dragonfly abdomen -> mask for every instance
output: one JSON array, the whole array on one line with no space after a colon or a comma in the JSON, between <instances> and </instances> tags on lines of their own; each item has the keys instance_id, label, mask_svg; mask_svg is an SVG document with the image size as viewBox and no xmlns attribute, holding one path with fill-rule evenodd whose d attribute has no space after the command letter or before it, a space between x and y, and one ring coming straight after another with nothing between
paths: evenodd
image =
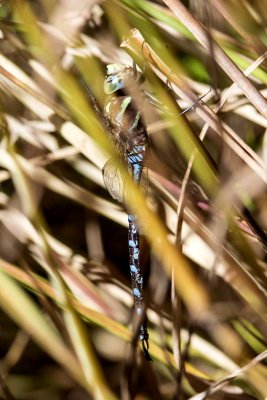
<instances>
[{"instance_id":1,"label":"dragonfly abdomen","mask_svg":"<svg viewBox=\"0 0 267 400\"><path fill-rule=\"evenodd\" d=\"M140 257L139 242L139 236L136 224L136 216L130 214L128 217L129 226L128 231L129 260L131 280L132 282L132 291L134 299L135 308L137 315L141 316L144 312L145 306L144 307L143 288L143 276L141 272L139 261ZM143 341L147 341L148 339L147 325L145 320L141 325L139 329L139 340Z\"/></svg>"}]
</instances>

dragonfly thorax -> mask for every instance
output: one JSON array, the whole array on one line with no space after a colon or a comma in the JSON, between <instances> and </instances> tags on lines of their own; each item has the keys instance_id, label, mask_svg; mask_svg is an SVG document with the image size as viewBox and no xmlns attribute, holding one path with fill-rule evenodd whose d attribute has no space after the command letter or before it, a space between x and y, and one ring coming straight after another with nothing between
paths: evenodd
<instances>
[{"instance_id":1,"label":"dragonfly thorax","mask_svg":"<svg viewBox=\"0 0 267 400\"><path fill-rule=\"evenodd\" d=\"M104 112L110 123L112 127L112 133L115 137L115 141L119 143L124 146L127 144L131 146L142 145L148 144L148 140L146 128L141 115L140 111L137 110L131 96L121 96L117 97L112 97L107 103L105 107Z\"/></svg>"}]
</instances>

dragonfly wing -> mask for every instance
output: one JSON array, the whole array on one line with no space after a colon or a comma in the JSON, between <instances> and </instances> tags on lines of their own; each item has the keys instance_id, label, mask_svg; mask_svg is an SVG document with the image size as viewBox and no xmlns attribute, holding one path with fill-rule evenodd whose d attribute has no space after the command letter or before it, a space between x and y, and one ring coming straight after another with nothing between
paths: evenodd
<instances>
[{"instance_id":1,"label":"dragonfly wing","mask_svg":"<svg viewBox=\"0 0 267 400\"><path fill-rule=\"evenodd\" d=\"M102 169L103 179L106 187L112 197L119 202L123 202L124 193L123 190L123 182L122 177L118 169L115 164L114 165L113 159L109 159Z\"/></svg>"}]
</instances>

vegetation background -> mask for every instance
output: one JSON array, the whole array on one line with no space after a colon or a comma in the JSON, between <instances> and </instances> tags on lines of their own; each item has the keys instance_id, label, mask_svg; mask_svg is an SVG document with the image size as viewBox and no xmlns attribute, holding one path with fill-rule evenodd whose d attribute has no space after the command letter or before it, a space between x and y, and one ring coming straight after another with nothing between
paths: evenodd
<instances>
[{"instance_id":1,"label":"vegetation background","mask_svg":"<svg viewBox=\"0 0 267 400\"><path fill-rule=\"evenodd\" d=\"M0 88L1 92L0 169L0 386L2 399L48 400L119 399L210 399L267 399L267 295L266 257L267 239L266 165L267 75L267 0L161 0L79 0L0 1ZM114 63L132 66L135 62L144 75L143 89L161 105L159 110L147 102L144 112L152 149L147 164L149 184L146 197L132 183L92 102L93 95L102 111L106 100L103 85L107 64ZM126 208L136 212L142 234L142 265L146 279L145 295L149 325L151 362L146 361L136 343L136 324L133 318L128 262ZM101 170L111 156L125 180L126 205L115 203L104 187Z\"/></svg>"}]
</instances>

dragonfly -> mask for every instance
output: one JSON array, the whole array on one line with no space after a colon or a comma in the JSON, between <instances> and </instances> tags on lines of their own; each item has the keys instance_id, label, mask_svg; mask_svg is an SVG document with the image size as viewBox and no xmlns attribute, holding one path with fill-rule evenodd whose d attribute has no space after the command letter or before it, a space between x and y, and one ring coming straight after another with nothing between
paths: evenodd
<instances>
[{"instance_id":1,"label":"dragonfly","mask_svg":"<svg viewBox=\"0 0 267 400\"><path fill-rule=\"evenodd\" d=\"M112 97L107 102L104 108L104 116L108 123L114 143L134 182L139 186L141 185L143 172L145 163L149 150L149 140L146 127L139 109L145 99L141 94L138 99L138 108L133 95L142 80L142 75L135 68L119 64L111 64L107 66L107 74L104 81L104 92ZM128 233L129 265L134 303L135 312L142 320L138 333L138 337L141 342L145 358L150 361L151 359L149 352L149 336L147 326L147 319L145 315L144 288L144 281L140 263L140 255L139 234L136 215L128 213ZM111 158L105 165L103 169L103 177L105 185L112 197L118 201L123 203L125 197L123 185L120 175Z\"/></svg>"},{"instance_id":2,"label":"dragonfly","mask_svg":"<svg viewBox=\"0 0 267 400\"><path fill-rule=\"evenodd\" d=\"M140 84L143 83L143 74L137 70L136 66L133 67L120 64L109 64L107 67L107 73L104 82L104 92L111 97L107 102L102 113L97 102L86 83L83 81L95 108L110 134L123 162L126 166L134 182L140 187L144 186L143 182L146 182L144 175L145 164L150 145L146 127L140 111L147 101L160 110L171 114L157 99L144 91L140 90ZM135 313L142 318L142 322L139 328L138 337L142 344L143 352L146 359L151 361L149 351L149 337L145 312L144 291L144 281L140 263L139 233L137 223L137 218L135 214L128 213L128 233L129 265ZM121 175L115 164L111 158L105 165L102 172L105 185L111 196L120 203L124 202L125 198L125 194L123 182ZM179 114L183 114L192 109L206 94L198 99L195 103Z\"/></svg>"}]
</instances>

